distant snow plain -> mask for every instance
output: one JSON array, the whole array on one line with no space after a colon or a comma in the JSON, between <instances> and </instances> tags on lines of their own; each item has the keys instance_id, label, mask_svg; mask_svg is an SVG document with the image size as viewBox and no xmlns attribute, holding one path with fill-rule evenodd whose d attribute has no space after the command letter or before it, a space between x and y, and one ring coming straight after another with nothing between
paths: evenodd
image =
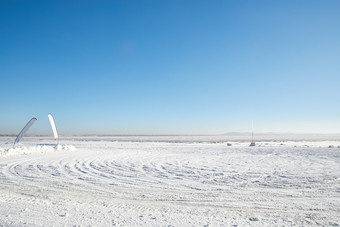
<instances>
[{"instance_id":1,"label":"distant snow plain","mask_svg":"<svg viewBox=\"0 0 340 227\"><path fill-rule=\"evenodd\" d=\"M20 144L13 148L14 137L0 137L0 226L318 226L340 226L340 140L314 140L282 141L271 139L256 143L257 147L249 147L249 143L246 139L223 137L171 137L134 137L75 137L60 139L60 146L56 147L54 140L47 138L24 138Z\"/></svg>"}]
</instances>

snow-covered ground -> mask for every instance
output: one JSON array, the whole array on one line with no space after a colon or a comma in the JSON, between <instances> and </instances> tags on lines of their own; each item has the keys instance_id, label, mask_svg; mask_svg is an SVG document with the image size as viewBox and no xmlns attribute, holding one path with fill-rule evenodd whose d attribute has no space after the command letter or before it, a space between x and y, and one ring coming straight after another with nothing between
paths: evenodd
<instances>
[{"instance_id":1,"label":"snow-covered ground","mask_svg":"<svg viewBox=\"0 0 340 227\"><path fill-rule=\"evenodd\" d=\"M336 226L340 226L340 141L273 141L257 142L257 147L249 147L249 143L242 140L232 140L228 142L222 139L187 137L181 139L170 137L147 137L115 138L111 137L71 138L60 140L60 146L56 147L53 140L46 138L24 138L21 144L13 148L14 138L6 137L0 138L0 226L196 226Z\"/></svg>"}]
</instances>

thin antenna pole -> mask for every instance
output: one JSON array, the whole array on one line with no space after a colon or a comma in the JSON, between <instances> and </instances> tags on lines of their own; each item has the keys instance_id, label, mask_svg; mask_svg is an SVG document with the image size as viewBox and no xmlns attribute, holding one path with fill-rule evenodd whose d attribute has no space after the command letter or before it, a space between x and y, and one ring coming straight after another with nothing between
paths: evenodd
<instances>
[{"instance_id":1,"label":"thin antenna pole","mask_svg":"<svg viewBox=\"0 0 340 227\"><path fill-rule=\"evenodd\" d=\"M253 141L253 133L254 135L253 131L254 133L253 126L253 119L252 122L252 143Z\"/></svg>"},{"instance_id":2,"label":"thin antenna pole","mask_svg":"<svg viewBox=\"0 0 340 227\"><path fill-rule=\"evenodd\" d=\"M252 119L252 138L250 146L251 147L255 146L254 137L253 139L254 135L254 132L253 121Z\"/></svg>"}]
</instances>

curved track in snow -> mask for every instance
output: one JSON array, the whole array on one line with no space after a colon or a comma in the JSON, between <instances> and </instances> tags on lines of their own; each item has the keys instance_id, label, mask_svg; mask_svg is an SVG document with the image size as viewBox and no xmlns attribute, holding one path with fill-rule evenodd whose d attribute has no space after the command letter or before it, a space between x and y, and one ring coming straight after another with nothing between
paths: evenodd
<instances>
[{"instance_id":1,"label":"curved track in snow","mask_svg":"<svg viewBox=\"0 0 340 227\"><path fill-rule=\"evenodd\" d=\"M54 152L4 157L0 159L0 172L2 200L0 211L5 212L4 203L12 207L6 212L11 216L2 215L0 224L9 225L44 225L48 222L81 225L102 224L108 226L131 225L216 225L220 224L243 225L278 225L282 224L313 225L323 225L338 224L340 204L340 149L297 147L259 147L251 148L243 146L228 147L223 143L214 144L204 143L157 143L93 141L76 142L72 142L77 150L61 150ZM41 212L47 213L45 220L38 217Z\"/></svg>"}]
</instances>

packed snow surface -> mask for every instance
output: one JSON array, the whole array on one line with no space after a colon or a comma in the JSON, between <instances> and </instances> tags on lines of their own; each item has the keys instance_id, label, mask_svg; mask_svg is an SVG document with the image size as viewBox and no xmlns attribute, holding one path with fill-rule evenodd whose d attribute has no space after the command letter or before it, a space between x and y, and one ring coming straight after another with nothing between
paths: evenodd
<instances>
[{"instance_id":1,"label":"packed snow surface","mask_svg":"<svg viewBox=\"0 0 340 227\"><path fill-rule=\"evenodd\" d=\"M68 138L60 141L60 145L56 146L55 141L44 138L24 138L22 143L13 147L13 137L0 138L0 226L295 226L340 226L340 141L276 141L257 142L255 147L249 147L249 142L213 140L195 139L157 141L138 139L129 141L110 138Z\"/></svg>"}]
</instances>

